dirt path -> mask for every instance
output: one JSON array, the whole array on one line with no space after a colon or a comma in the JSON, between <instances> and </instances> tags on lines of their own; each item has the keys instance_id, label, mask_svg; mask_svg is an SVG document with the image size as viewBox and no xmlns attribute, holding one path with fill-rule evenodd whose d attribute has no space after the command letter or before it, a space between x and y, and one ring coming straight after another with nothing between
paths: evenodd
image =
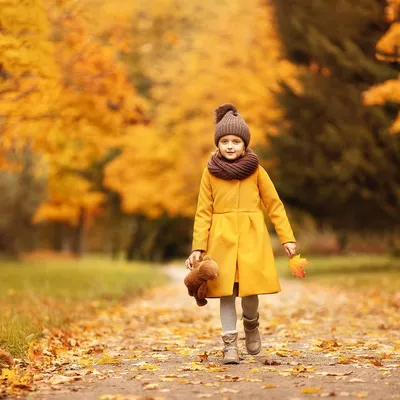
<instances>
[{"instance_id":1,"label":"dirt path","mask_svg":"<svg viewBox=\"0 0 400 400\"><path fill-rule=\"evenodd\" d=\"M150 291L130 304L113 310L111 314L102 314L95 320L82 322L76 325L69 339L70 351L61 353L39 380L40 390L29 395L31 399L65 400L118 399L177 399L200 398L223 399L303 399L309 397L337 397L382 399L400 399L400 310L397 304L386 303L379 297L342 293L333 289L324 289L296 279L281 282L283 291L276 295L260 296L261 329L263 340L263 352L254 357L246 355L242 323L238 321L242 362L238 365L222 366L218 300L211 300L206 307L199 308L186 292L182 280L186 270L169 266L169 271L177 280L164 288ZM237 300L239 315L241 303Z\"/></svg>"}]
</instances>

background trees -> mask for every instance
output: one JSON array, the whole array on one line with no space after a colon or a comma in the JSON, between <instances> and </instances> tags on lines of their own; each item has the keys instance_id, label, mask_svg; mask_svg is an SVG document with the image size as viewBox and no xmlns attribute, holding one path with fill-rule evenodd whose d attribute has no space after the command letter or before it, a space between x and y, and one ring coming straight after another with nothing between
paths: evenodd
<instances>
[{"instance_id":1,"label":"background trees","mask_svg":"<svg viewBox=\"0 0 400 400\"><path fill-rule=\"evenodd\" d=\"M284 125L279 135L270 135L271 146L267 151L279 161L275 176L279 178L279 189L286 201L293 206L307 211L322 223L327 223L339 232L372 231L387 231L396 227L400 210L399 205L400 159L399 140L388 133L394 111L392 107L380 108L375 107L365 108L362 103L362 92L372 85L397 76L397 72L393 65L385 65L374 59L375 45L386 26L383 16L384 7L381 1L363 0L355 4L345 0L333 3L310 1L283 0L274 2L277 12L277 20L287 57L299 67L297 77L302 89L298 90L284 82L278 98L284 113Z\"/></svg>"},{"instance_id":2,"label":"background trees","mask_svg":"<svg viewBox=\"0 0 400 400\"><path fill-rule=\"evenodd\" d=\"M13 0L6 0L0 14L1 39L0 92L1 117L0 186L9 193L13 214L4 201L0 233L2 250L16 254L31 248L47 246L79 254L84 248L108 251L115 257L124 249L127 257L160 260L185 254L189 250L200 175L213 148L213 108L224 102L234 102L252 129L252 145L274 178L280 193L292 210L305 211L317 224L339 232L387 232L392 228L399 212L399 136L389 134L397 131L397 1L390 1L386 12L390 27L384 19L385 3L377 0L362 0L355 5L346 0L331 5L312 0L215 2L210 0L155 0L151 2L110 1L30 0L23 6ZM374 58L376 42L379 56L385 63Z\"/></svg>"}]
</instances>

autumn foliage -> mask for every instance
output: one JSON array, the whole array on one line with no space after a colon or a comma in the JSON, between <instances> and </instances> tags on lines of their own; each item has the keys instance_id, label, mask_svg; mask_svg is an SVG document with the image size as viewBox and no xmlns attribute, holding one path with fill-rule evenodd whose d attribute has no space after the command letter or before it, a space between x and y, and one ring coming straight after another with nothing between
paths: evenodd
<instances>
[{"instance_id":1,"label":"autumn foliage","mask_svg":"<svg viewBox=\"0 0 400 400\"><path fill-rule=\"evenodd\" d=\"M376 46L376 56L378 60L389 63L400 63L400 0L387 0L386 13L386 20L390 25L387 31L378 42ZM363 99L365 105L384 105L387 103L391 103L400 104L400 75L395 79L388 80L380 84L374 86L365 92ZM396 134L400 132L400 112L399 112L390 129L391 133Z\"/></svg>"},{"instance_id":2,"label":"autumn foliage","mask_svg":"<svg viewBox=\"0 0 400 400\"><path fill-rule=\"evenodd\" d=\"M376 29L377 23L367 20L380 9L372 0L363 0L363 6L355 8L343 1L339 12L358 21L361 36L356 35L351 23L346 22L343 31L325 30L336 37L323 37L327 12L312 16L319 21L306 33L312 36L310 42L294 39L302 32L286 34L280 27L282 2L254 0L224 3L207 0L154 0L150 2L114 1L79 2L72 0L28 0L23 3L13 0L3 0L0 14L0 109L0 174L14 173L14 179L25 191L8 202L12 204L26 198L31 207L26 207L23 219L34 225L33 230L48 226L62 227L80 234L101 221L122 246L144 247L140 254L154 254L165 225L175 223L181 227L180 218L187 218L176 242L186 242L195 208L201 172L213 149L213 109L220 104L230 102L235 104L251 128L252 137L250 146L255 149L263 165L283 174L291 193L277 185L285 200L302 197L306 192L307 212L316 219L323 217L319 202L326 202L318 181L308 182L310 171L296 166L295 159L315 171L325 171L310 164L310 155L324 154L326 148L314 148L315 130L325 135L330 152L346 141L347 133L363 119L360 111L353 112L347 121L348 99L355 99L354 85L345 83L348 76L373 84L378 76L390 76L391 70L384 64L378 69L367 56L364 26ZM392 25L376 46L380 59L392 64L397 60L398 24L398 1L388 1L387 18ZM365 93L365 104L398 104L398 79L389 79ZM364 202L374 195L366 183L351 175L352 165L345 162L340 169L339 183L334 179L329 193L336 193L342 179L353 181ZM295 146L296 156L289 155L291 172L285 174L276 159L284 159L271 144L271 138L286 137ZM328 109L313 116L304 99L315 94L317 106L328 102L327 98L344 97L338 101L330 101ZM41 181L41 190L32 189L18 176L24 168L25 154L31 160L28 179ZM282 101L283 85L302 106L294 105L294 116L290 114L292 106ZM4 238L15 224L11 218L0 230L0 249L8 245ZM308 130L309 134L293 140L285 134L291 128ZM283 18L297 29L310 25L296 22L303 14L296 11L291 19ZM363 52L358 53L345 48L350 39L360 43ZM5 192L13 193L17 184L7 181L9 175L3 175ZM178 245L170 243L162 245L161 258ZM305 182L307 190L287 182L291 175L296 182ZM319 82L315 87L301 80L306 75ZM340 41L339 34L344 36L342 50L329 45ZM367 124L381 130L385 120ZM118 217L131 228L121 229ZM398 132L398 117L390 131ZM304 161L298 156L303 150L307 154ZM305 208L302 200L297 204L293 207ZM327 53L317 57L325 45ZM364 64L356 71L358 59ZM329 116L326 124L320 117Z\"/></svg>"}]
</instances>

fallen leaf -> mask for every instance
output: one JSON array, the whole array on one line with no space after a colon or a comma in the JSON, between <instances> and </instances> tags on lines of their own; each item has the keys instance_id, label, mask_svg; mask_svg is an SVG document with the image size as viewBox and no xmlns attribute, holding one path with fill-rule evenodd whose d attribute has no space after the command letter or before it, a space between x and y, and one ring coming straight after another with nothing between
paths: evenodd
<instances>
[{"instance_id":1,"label":"fallen leaf","mask_svg":"<svg viewBox=\"0 0 400 400\"><path fill-rule=\"evenodd\" d=\"M111 364L118 364L122 362L117 358L108 356L109 355L103 355L97 362L96 364L100 365Z\"/></svg>"},{"instance_id":2,"label":"fallen leaf","mask_svg":"<svg viewBox=\"0 0 400 400\"><path fill-rule=\"evenodd\" d=\"M144 383L143 386L144 390L153 390L158 389L159 385L156 383Z\"/></svg>"},{"instance_id":3,"label":"fallen leaf","mask_svg":"<svg viewBox=\"0 0 400 400\"><path fill-rule=\"evenodd\" d=\"M322 340L317 346L322 348L325 349L331 350L336 348L341 347L341 343L340 345L336 340Z\"/></svg>"},{"instance_id":4,"label":"fallen leaf","mask_svg":"<svg viewBox=\"0 0 400 400\"><path fill-rule=\"evenodd\" d=\"M357 361L356 359L352 357L350 358L347 357L342 355L340 355L338 356L339 360L338 364L346 364L344 365L350 364L355 361Z\"/></svg>"},{"instance_id":5,"label":"fallen leaf","mask_svg":"<svg viewBox=\"0 0 400 400\"><path fill-rule=\"evenodd\" d=\"M278 388L279 386L272 384L266 384L262 386L261 385L261 389L265 389Z\"/></svg>"},{"instance_id":6,"label":"fallen leaf","mask_svg":"<svg viewBox=\"0 0 400 400\"><path fill-rule=\"evenodd\" d=\"M199 354L200 362L206 362L208 358L208 356L206 352L203 352L205 353L200 355Z\"/></svg>"},{"instance_id":7,"label":"fallen leaf","mask_svg":"<svg viewBox=\"0 0 400 400\"><path fill-rule=\"evenodd\" d=\"M140 395L122 394L104 394L99 396L99 400L138 400L144 398Z\"/></svg>"},{"instance_id":8,"label":"fallen leaf","mask_svg":"<svg viewBox=\"0 0 400 400\"><path fill-rule=\"evenodd\" d=\"M49 380L49 382L51 385L55 385L67 383L72 382L76 380L76 377L70 377L62 375L56 375Z\"/></svg>"},{"instance_id":9,"label":"fallen leaf","mask_svg":"<svg viewBox=\"0 0 400 400\"><path fill-rule=\"evenodd\" d=\"M216 377L215 378L221 381L228 382L236 382L243 381L246 379L238 376L226 375L216 375Z\"/></svg>"},{"instance_id":10,"label":"fallen leaf","mask_svg":"<svg viewBox=\"0 0 400 400\"><path fill-rule=\"evenodd\" d=\"M140 370L155 371L159 369L159 366L154 365L150 364L147 364L139 366L139 368Z\"/></svg>"},{"instance_id":11,"label":"fallen leaf","mask_svg":"<svg viewBox=\"0 0 400 400\"><path fill-rule=\"evenodd\" d=\"M217 392L220 393L239 393L239 390L232 389L226 388L222 388Z\"/></svg>"},{"instance_id":12,"label":"fallen leaf","mask_svg":"<svg viewBox=\"0 0 400 400\"><path fill-rule=\"evenodd\" d=\"M93 364L94 360L93 358L83 358L78 361L79 366L80 365L89 365Z\"/></svg>"},{"instance_id":13,"label":"fallen leaf","mask_svg":"<svg viewBox=\"0 0 400 400\"><path fill-rule=\"evenodd\" d=\"M7 380L11 380L15 379L16 375L14 370L6 368L5 368L0 372L2 372L0 376L0 380L7 379Z\"/></svg>"},{"instance_id":14,"label":"fallen leaf","mask_svg":"<svg viewBox=\"0 0 400 400\"><path fill-rule=\"evenodd\" d=\"M370 359L370 361L369 359L370 363L376 366L383 366L382 362L378 361L380 360L374 359Z\"/></svg>"},{"instance_id":15,"label":"fallen leaf","mask_svg":"<svg viewBox=\"0 0 400 400\"><path fill-rule=\"evenodd\" d=\"M229 369L227 368L229 367L223 367L218 365L214 363L210 363L204 368L209 372L223 372Z\"/></svg>"},{"instance_id":16,"label":"fallen leaf","mask_svg":"<svg viewBox=\"0 0 400 400\"><path fill-rule=\"evenodd\" d=\"M14 361L12 357L9 353L2 349L0 349L0 373L3 367L11 367L14 365Z\"/></svg>"},{"instance_id":17,"label":"fallen leaf","mask_svg":"<svg viewBox=\"0 0 400 400\"><path fill-rule=\"evenodd\" d=\"M306 387L302 389L301 389L300 393L305 394L310 394L317 393L323 388L321 387Z\"/></svg>"},{"instance_id":18,"label":"fallen leaf","mask_svg":"<svg viewBox=\"0 0 400 400\"><path fill-rule=\"evenodd\" d=\"M265 360L264 363L266 365L281 365L281 363L277 361L272 360L274 361Z\"/></svg>"},{"instance_id":19,"label":"fallen leaf","mask_svg":"<svg viewBox=\"0 0 400 400\"><path fill-rule=\"evenodd\" d=\"M322 372L317 372L314 374L325 376L347 376L352 374L354 372L352 371L346 372L340 373L342 372L332 372L320 371Z\"/></svg>"}]
</instances>

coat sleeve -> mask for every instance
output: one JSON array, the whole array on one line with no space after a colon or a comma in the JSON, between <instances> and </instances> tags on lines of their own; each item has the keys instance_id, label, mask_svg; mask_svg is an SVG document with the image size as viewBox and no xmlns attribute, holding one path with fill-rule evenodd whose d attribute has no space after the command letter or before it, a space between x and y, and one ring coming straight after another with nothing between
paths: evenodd
<instances>
[{"instance_id":1,"label":"coat sleeve","mask_svg":"<svg viewBox=\"0 0 400 400\"><path fill-rule=\"evenodd\" d=\"M207 251L208 239L212 220L213 208L213 202L212 191L209 174L207 168L203 172L200 185L197 207L194 224L193 234L192 251L199 250Z\"/></svg>"},{"instance_id":2,"label":"coat sleeve","mask_svg":"<svg viewBox=\"0 0 400 400\"><path fill-rule=\"evenodd\" d=\"M258 177L258 185L261 198L265 207L278 235L281 244L288 242L295 242L295 238L290 224L283 204L279 197L274 185L268 174L263 167L259 166Z\"/></svg>"}]
</instances>

